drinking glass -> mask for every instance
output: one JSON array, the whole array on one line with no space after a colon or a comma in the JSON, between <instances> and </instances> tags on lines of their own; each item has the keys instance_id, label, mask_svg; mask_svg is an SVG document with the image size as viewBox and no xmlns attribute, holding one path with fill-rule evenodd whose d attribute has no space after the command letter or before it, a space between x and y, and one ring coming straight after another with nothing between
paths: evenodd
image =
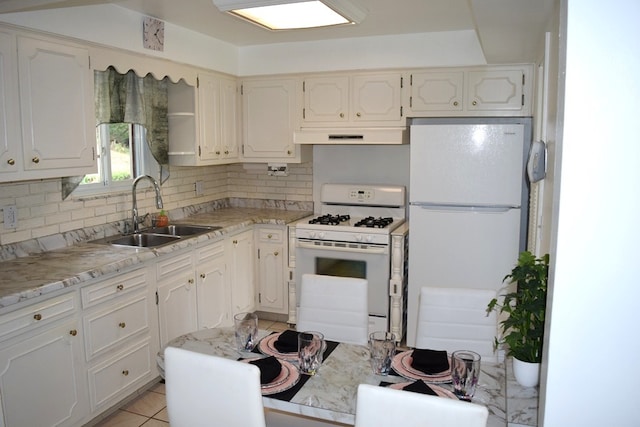
<instances>
[{"instance_id":1,"label":"drinking glass","mask_svg":"<svg viewBox=\"0 0 640 427\"><path fill-rule=\"evenodd\" d=\"M322 362L323 351L325 347L324 342L324 337L322 333L313 331L300 332L298 336L298 355L299 369L300 373L308 375L315 375L317 372Z\"/></svg>"},{"instance_id":2,"label":"drinking glass","mask_svg":"<svg viewBox=\"0 0 640 427\"><path fill-rule=\"evenodd\" d=\"M258 316L253 313L244 312L236 314L234 317L235 335L237 348L239 352L251 352L257 343L258 325Z\"/></svg>"},{"instance_id":3,"label":"drinking glass","mask_svg":"<svg viewBox=\"0 0 640 427\"><path fill-rule=\"evenodd\" d=\"M451 372L454 389L454 394L461 400L471 401L477 385L480 372L481 356L476 352L465 350L459 350L452 353L452 363Z\"/></svg>"},{"instance_id":4,"label":"drinking glass","mask_svg":"<svg viewBox=\"0 0 640 427\"><path fill-rule=\"evenodd\" d=\"M371 366L374 374L384 376L388 375L391 368L391 363L396 351L396 338L394 333L383 331L377 331L369 334L369 345Z\"/></svg>"}]
</instances>

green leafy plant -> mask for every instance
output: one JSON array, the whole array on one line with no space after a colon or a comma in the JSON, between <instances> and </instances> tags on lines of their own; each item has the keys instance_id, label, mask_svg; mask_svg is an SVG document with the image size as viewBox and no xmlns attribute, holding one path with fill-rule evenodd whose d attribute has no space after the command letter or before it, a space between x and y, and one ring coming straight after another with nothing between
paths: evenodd
<instances>
[{"instance_id":1,"label":"green leafy plant","mask_svg":"<svg viewBox=\"0 0 640 427\"><path fill-rule=\"evenodd\" d=\"M503 280L516 285L516 289L501 295L502 301L500 305L498 298L491 299L487 307L487 312L496 311L501 315L508 316L500 321L502 338L495 338L495 348L505 345L508 354L524 362L537 363L541 362L546 302L549 258L547 254L538 259L528 251L520 252L517 264ZM507 290L514 287L506 286Z\"/></svg>"}]
</instances>

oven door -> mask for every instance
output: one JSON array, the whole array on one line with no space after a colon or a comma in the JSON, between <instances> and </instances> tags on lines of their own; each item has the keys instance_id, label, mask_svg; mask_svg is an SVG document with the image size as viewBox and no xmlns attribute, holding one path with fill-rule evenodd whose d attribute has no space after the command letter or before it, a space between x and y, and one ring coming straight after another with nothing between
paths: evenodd
<instances>
[{"instance_id":1,"label":"oven door","mask_svg":"<svg viewBox=\"0 0 640 427\"><path fill-rule=\"evenodd\" d=\"M298 238L296 242L296 266L295 270L297 293L297 305L299 305L300 286L302 274L318 274L336 276L363 278L368 280L368 297L369 315L388 318L389 299L390 258L388 245L347 243L343 242L332 242Z\"/></svg>"}]
</instances>

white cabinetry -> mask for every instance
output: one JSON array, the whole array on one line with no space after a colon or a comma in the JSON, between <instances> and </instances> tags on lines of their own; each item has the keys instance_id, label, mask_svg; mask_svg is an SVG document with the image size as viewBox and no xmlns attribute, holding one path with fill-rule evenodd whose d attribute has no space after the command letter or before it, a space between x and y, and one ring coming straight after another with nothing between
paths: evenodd
<instances>
[{"instance_id":1,"label":"white cabinetry","mask_svg":"<svg viewBox=\"0 0 640 427\"><path fill-rule=\"evenodd\" d=\"M302 118L302 127L341 127L348 126L385 127L401 126L405 123L402 105L402 88L403 76L399 71L388 73L367 73L357 74L319 75L306 77L303 83L304 105Z\"/></svg>"},{"instance_id":2,"label":"white cabinetry","mask_svg":"<svg viewBox=\"0 0 640 427\"><path fill-rule=\"evenodd\" d=\"M257 269L258 273L257 277L258 289L258 309L262 311L286 314L289 308L288 299L288 289L284 274L287 260L287 254L286 227L282 226L261 226L256 227L255 231L257 243Z\"/></svg>"},{"instance_id":3,"label":"white cabinetry","mask_svg":"<svg viewBox=\"0 0 640 427\"><path fill-rule=\"evenodd\" d=\"M195 251L197 294L198 329L212 328L231 325L231 318L229 310L231 297L229 285L229 277L225 254L225 241L219 241L207 245Z\"/></svg>"},{"instance_id":4,"label":"white cabinetry","mask_svg":"<svg viewBox=\"0 0 640 427\"><path fill-rule=\"evenodd\" d=\"M84 371L82 345L82 332L78 316L78 299L77 292L72 292L1 315L0 320L0 385L1 413L0 425L8 427L17 426L28 426L32 427L49 426L78 425L89 413L87 398L87 385Z\"/></svg>"},{"instance_id":5,"label":"white cabinetry","mask_svg":"<svg viewBox=\"0 0 640 427\"><path fill-rule=\"evenodd\" d=\"M242 161L249 162L274 162L297 163L307 161L311 148L294 145L293 134L298 126L297 119L299 104L297 90L298 78L275 78L246 79L242 83L241 89L242 105L243 141Z\"/></svg>"},{"instance_id":6,"label":"white cabinetry","mask_svg":"<svg viewBox=\"0 0 640 427\"><path fill-rule=\"evenodd\" d=\"M3 31L0 35L0 53L3 61L0 67L3 94L3 103L0 110L0 129L4 127L0 145L1 154L0 181L37 179L94 173L97 169L95 151L96 147L93 78L89 65L89 53L87 48L51 39L42 39ZM16 102L16 88L20 102ZM16 138L8 143L7 138Z\"/></svg>"},{"instance_id":7,"label":"white cabinetry","mask_svg":"<svg viewBox=\"0 0 640 427\"><path fill-rule=\"evenodd\" d=\"M256 288L255 284L254 259L254 241L253 228L227 238L227 262L230 281L231 299L232 306L231 311L232 315L242 312L251 312L255 310Z\"/></svg>"},{"instance_id":8,"label":"white cabinetry","mask_svg":"<svg viewBox=\"0 0 640 427\"><path fill-rule=\"evenodd\" d=\"M192 251L185 251L160 259L156 266L156 273L158 300L158 308L160 339L160 345L164 346L172 339L184 334L195 331L198 325L197 310L197 300L194 268Z\"/></svg>"},{"instance_id":9,"label":"white cabinetry","mask_svg":"<svg viewBox=\"0 0 640 427\"><path fill-rule=\"evenodd\" d=\"M155 304L155 286L148 286L150 275L149 267L142 267L81 288L81 293L83 308L83 324L85 335L85 352L88 365L89 394L92 414L95 415L117 403L124 396L133 392L158 376L155 355L159 349L158 338L157 316Z\"/></svg>"},{"instance_id":10,"label":"white cabinetry","mask_svg":"<svg viewBox=\"0 0 640 427\"><path fill-rule=\"evenodd\" d=\"M409 99L407 103L409 107L407 115L411 117L448 116L531 116L532 84L532 66L526 65L436 69L414 71L409 74L410 87L408 93Z\"/></svg>"},{"instance_id":11,"label":"white cabinetry","mask_svg":"<svg viewBox=\"0 0 640 427\"><path fill-rule=\"evenodd\" d=\"M235 78L211 73L200 73L198 77L198 88L193 88L182 81L169 85L169 123L170 141L169 158L171 164L181 166L195 166L233 163L239 160L237 129L238 124L237 85Z\"/></svg>"}]
</instances>

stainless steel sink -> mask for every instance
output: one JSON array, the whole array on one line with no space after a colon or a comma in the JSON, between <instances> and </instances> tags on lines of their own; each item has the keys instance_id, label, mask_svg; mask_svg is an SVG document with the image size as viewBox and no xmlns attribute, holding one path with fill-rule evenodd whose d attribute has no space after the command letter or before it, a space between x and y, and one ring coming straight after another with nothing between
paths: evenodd
<instances>
[{"instance_id":1,"label":"stainless steel sink","mask_svg":"<svg viewBox=\"0 0 640 427\"><path fill-rule=\"evenodd\" d=\"M119 237L113 239L107 239L106 243L116 245L148 248L162 246L162 245L178 241L180 238L177 236L163 235L157 234L138 233Z\"/></svg>"},{"instance_id":2,"label":"stainless steel sink","mask_svg":"<svg viewBox=\"0 0 640 427\"><path fill-rule=\"evenodd\" d=\"M150 228L134 234L114 236L109 237L92 241L93 243L145 248L152 248L161 246L175 242L183 238L191 237L220 229L223 227L217 226L182 225L177 224L164 227Z\"/></svg>"},{"instance_id":3,"label":"stainless steel sink","mask_svg":"<svg viewBox=\"0 0 640 427\"><path fill-rule=\"evenodd\" d=\"M143 231L143 233L149 233L165 235L176 236L192 236L216 230L222 228L218 226L213 227L209 226L185 225L176 224L178 225L171 225L163 227L157 227L148 229Z\"/></svg>"}]
</instances>

